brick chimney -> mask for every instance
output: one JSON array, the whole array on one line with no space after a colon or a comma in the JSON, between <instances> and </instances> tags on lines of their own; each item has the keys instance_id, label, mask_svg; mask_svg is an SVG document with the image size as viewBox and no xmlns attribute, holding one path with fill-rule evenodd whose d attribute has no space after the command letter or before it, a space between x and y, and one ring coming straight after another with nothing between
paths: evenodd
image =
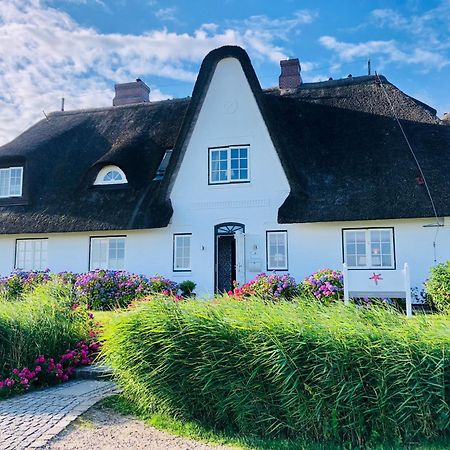
<instances>
[{"instance_id":1,"label":"brick chimney","mask_svg":"<svg viewBox=\"0 0 450 450\"><path fill-rule=\"evenodd\" d=\"M113 106L117 106L131 104L141 103L145 102L149 102L149 97L150 89L141 79L136 79L136 81L127 83L115 84L115 96L113 100Z\"/></svg>"},{"instance_id":2,"label":"brick chimney","mask_svg":"<svg viewBox=\"0 0 450 450\"><path fill-rule=\"evenodd\" d=\"M279 89L295 89L299 87L302 83L302 79L300 74L301 68L298 57L293 59L284 60L280 61L281 71L279 78Z\"/></svg>"}]
</instances>

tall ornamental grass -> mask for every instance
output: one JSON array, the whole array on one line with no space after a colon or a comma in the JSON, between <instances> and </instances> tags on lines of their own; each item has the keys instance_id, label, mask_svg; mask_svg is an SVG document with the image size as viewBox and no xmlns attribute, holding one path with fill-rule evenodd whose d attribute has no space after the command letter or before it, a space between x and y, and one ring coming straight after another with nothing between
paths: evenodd
<instances>
[{"instance_id":1,"label":"tall ornamental grass","mask_svg":"<svg viewBox=\"0 0 450 450\"><path fill-rule=\"evenodd\" d=\"M11 301L0 294L0 377L8 375L13 367L27 367L33 364L37 356L43 354L53 357L58 357L82 339L88 337L89 327L86 311L82 308L72 309L73 298L70 286L58 283L48 282L50 283L38 286L33 290L23 295L20 301Z\"/></svg>"},{"instance_id":2,"label":"tall ornamental grass","mask_svg":"<svg viewBox=\"0 0 450 450\"><path fill-rule=\"evenodd\" d=\"M213 303L193 301L175 302L155 300L140 305L117 318L105 330L103 351L126 395L141 412L169 414L177 418L199 420L219 428L230 428L248 435L301 437L318 441L351 442L356 445L379 441L404 442L444 435L450 424L449 396L450 392L450 316L419 316L409 319L385 307L361 308L336 303L325 307L317 302L279 303L224 300Z\"/></svg>"}]
</instances>

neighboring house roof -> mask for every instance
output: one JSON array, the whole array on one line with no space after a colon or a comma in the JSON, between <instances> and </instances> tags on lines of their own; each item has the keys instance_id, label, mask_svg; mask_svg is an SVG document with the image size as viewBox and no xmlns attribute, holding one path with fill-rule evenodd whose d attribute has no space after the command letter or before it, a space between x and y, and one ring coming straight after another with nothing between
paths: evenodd
<instances>
[{"instance_id":1,"label":"neighboring house roof","mask_svg":"<svg viewBox=\"0 0 450 450\"><path fill-rule=\"evenodd\" d=\"M416 182L420 174L379 85L374 83L374 77L355 77L351 79L305 84L295 91L262 90L246 52L239 47L227 46L210 52L203 62L191 98L93 110L53 113L8 144L0 148L0 166L15 161L26 163L25 204L8 205L0 203L0 233L19 233L135 229L167 226L173 211L170 201L170 192L182 161L188 141L216 66L221 59L231 56L239 60L264 118L290 185L291 192L279 211L279 222L283 223L424 217L433 217L433 212L424 185ZM404 94L383 77L382 82L399 116L413 121L401 121L422 166L440 216L450 216L450 127L440 124L433 109ZM107 164L117 165L126 173L129 183L119 189L92 185L99 168ZM160 181L153 180L166 150L174 148L164 178Z\"/></svg>"}]
</instances>

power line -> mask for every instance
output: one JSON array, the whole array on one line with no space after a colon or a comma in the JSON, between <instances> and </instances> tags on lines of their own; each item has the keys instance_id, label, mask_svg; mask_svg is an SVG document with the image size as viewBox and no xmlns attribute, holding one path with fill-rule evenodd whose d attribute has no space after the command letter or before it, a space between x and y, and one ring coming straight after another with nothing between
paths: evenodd
<instances>
[{"instance_id":1,"label":"power line","mask_svg":"<svg viewBox=\"0 0 450 450\"><path fill-rule=\"evenodd\" d=\"M442 225L439 220L436 207L426 178L419 161L412 147L404 129L400 121L393 105L381 80L376 71L375 70L375 75L377 83L381 86L382 90L391 109L394 117L401 131L405 141L414 159L420 173L420 175L424 183L433 211L436 221L436 231L435 236L433 241L434 255L434 262L437 263L436 250L436 243L438 235L439 229Z\"/></svg>"}]
</instances>

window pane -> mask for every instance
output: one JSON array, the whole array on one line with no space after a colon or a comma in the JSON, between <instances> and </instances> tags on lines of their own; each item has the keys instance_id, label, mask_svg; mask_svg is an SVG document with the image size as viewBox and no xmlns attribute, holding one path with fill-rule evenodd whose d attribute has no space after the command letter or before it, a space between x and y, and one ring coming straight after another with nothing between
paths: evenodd
<instances>
[{"instance_id":1,"label":"window pane","mask_svg":"<svg viewBox=\"0 0 450 450\"><path fill-rule=\"evenodd\" d=\"M287 232L269 232L267 234L268 244L267 242L268 256L268 270L287 270Z\"/></svg>"},{"instance_id":2,"label":"window pane","mask_svg":"<svg viewBox=\"0 0 450 450\"><path fill-rule=\"evenodd\" d=\"M22 194L22 173L23 169L21 168L11 168L10 173L10 196L21 196Z\"/></svg>"},{"instance_id":3,"label":"window pane","mask_svg":"<svg viewBox=\"0 0 450 450\"><path fill-rule=\"evenodd\" d=\"M190 270L191 263L190 260L190 255L191 239L191 235L175 235L174 240L174 270Z\"/></svg>"},{"instance_id":4,"label":"window pane","mask_svg":"<svg viewBox=\"0 0 450 450\"><path fill-rule=\"evenodd\" d=\"M239 181L239 180L246 181L249 179L248 163L248 148L229 148L231 149L210 150L210 182L216 182Z\"/></svg>"},{"instance_id":5,"label":"window pane","mask_svg":"<svg viewBox=\"0 0 450 450\"><path fill-rule=\"evenodd\" d=\"M16 240L16 261L15 268L22 270L32 270L41 271L47 268L47 239L25 239L25 240Z\"/></svg>"},{"instance_id":6,"label":"window pane","mask_svg":"<svg viewBox=\"0 0 450 450\"><path fill-rule=\"evenodd\" d=\"M355 231L344 231L344 243L346 251L346 262L349 267L364 267L367 265L366 244L366 231Z\"/></svg>"},{"instance_id":7,"label":"window pane","mask_svg":"<svg viewBox=\"0 0 450 450\"><path fill-rule=\"evenodd\" d=\"M10 174L9 169L0 169L0 197L5 197L9 196L9 180Z\"/></svg>"},{"instance_id":8,"label":"window pane","mask_svg":"<svg viewBox=\"0 0 450 450\"><path fill-rule=\"evenodd\" d=\"M123 270L124 266L125 258L125 238L108 238L109 243L108 256L108 261L107 268L111 270Z\"/></svg>"},{"instance_id":9,"label":"window pane","mask_svg":"<svg viewBox=\"0 0 450 450\"><path fill-rule=\"evenodd\" d=\"M91 241L91 262L90 266L91 270L100 269L107 269L107 261L108 243L107 238L92 238Z\"/></svg>"},{"instance_id":10,"label":"window pane","mask_svg":"<svg viewBox=\"0 0 450 450\"><path fill-rule=\"evenodd\" d=\"M391 230L371 230L370 234L371 238L371 243L372 265L380 267L392 267L392 259L391 236Z\"/></svg>"}]
</instances>

